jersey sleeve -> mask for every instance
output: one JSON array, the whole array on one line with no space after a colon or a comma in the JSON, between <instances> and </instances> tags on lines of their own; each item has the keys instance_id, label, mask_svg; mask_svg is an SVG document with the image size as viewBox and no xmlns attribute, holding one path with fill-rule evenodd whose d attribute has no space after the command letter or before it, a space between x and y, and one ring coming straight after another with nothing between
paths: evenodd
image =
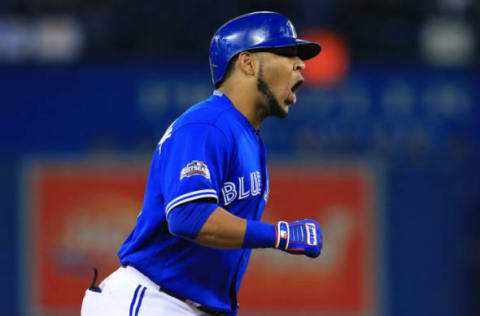
<instances>
[{"instance_id":1,"label":"jersey sleeve","mask_svg":"<svg viewBox=\"0 0 480 316\"><path fill-rule=\"evenodd\" d=\"M161 174L160 180L163 188L165 211L167 216L170 211L178 206L191 201L208 198L213 199L218 203L224 176L228 169L231 154L229 141L223 132L214 125L195 123L180 127L178 130L174 130L169 138L164 141L159 150L161 165L159 169Z\"/></svg>"}]
</instances>

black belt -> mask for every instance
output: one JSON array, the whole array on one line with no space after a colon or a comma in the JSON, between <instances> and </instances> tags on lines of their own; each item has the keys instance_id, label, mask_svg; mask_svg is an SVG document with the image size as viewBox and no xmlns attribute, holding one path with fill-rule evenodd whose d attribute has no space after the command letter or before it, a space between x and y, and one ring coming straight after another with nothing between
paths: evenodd
<instances>
[{"instance_id":1,"label":"black belt","mask_svg":"<svg viewBox=\"0 0 480 316\"><path fill-rule=\"evenodd\" d=\"M228 316L228 313L224 311L214 309L206 306L200 305L196 307L196 308L201 311L206 313L212 316ZM182 297L163 288L160 288L159 290L181 301L186 302L188 299Z\"/></svg>"}]
</instances>

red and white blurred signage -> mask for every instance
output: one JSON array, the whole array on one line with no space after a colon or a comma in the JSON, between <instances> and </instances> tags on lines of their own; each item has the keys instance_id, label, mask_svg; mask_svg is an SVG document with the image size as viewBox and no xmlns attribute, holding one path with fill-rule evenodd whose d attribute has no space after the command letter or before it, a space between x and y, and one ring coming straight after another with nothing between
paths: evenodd
<instances>
[{"instance_id":1,"label":"red and white blurred signage","mask_svg":"<svg viewBox=\"0 0 480 316\"><path fill-rule=\"evenodd\" d=\"M261 315L375 315L378 308L376 300L379 269L378 263L375 259L379 251L375 237L377 228L375 215L378 198L374 175L369 169L356 166L314 166L309 167L295 166L286 167L278 166L271 169L270 176L271 189L269 201L262 220L270 222L281 220L292 221L304 218L310 218L318 220L323 231L324 248L320 257L314 260L304 257L290 255L274 250L254 251L240 291L240 303L245 312L240 315L257 315L259 310Z\"/></svg>"},{"instance_id":2,"label":"red and white blurred signage","mask_svg":"<svg viewBox=\"0 0 480 316\"><path fill-rule=\"evenodd\" d=\"M119 263L116 253L134 225L142 203L147 174L147 163L143 161L138 168L132 165L115 163L82 163L38 164L28 169L28 187L25 198L29 200L26 218L29 222L28 254L26 266L30 277L27 283L27 299L34 315L78 315L84 293L93 277L93 267L98 267L101 280L118 267Z\"/></svg>"},{"instance_id":3,"label":"red and white blurred signage","mask_svg":"<svg viewBox=\"0 0 480 316\"><path fill-rule=\"evenodd\" d=\"M289 167L276 166L270 170L271 195L262 220L270 222L311 218L319 220L324 234L324 247L321 257L315 260L300 256L289 255L276 250L254 250L240 293L240 315L321 315L370 315L376 311L376 277L379 267L375 257L379 252L374 238L377 227L374 219L378 197L373 175L368 169L356 166L338 167L316 165L307 168L303 166ZM141 207L148 170L148 163L144 161L134 164L92 161L87 163L63 163L33 164L28 170L24 198L28 200L24 225L28 234L25 261L26 291L27 303L35 315L78 315L84 293L93 276L92 267L98 267L101 280L119 266L116 252L133 227Z\"/></svg>"}]
</instances>

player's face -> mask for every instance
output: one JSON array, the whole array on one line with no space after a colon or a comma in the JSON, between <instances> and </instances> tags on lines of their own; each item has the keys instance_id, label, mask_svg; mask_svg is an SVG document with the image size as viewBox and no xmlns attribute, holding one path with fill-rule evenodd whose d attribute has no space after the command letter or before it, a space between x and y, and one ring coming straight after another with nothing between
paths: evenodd
<instances>
[{"instance_id":1,"label":"player's face","mask_svg":"<svg viewBox=\"0 0 480 316\"><path fill-rule=\"evenodd\" d=\"M278 48L269 52L263 52L259 62L259 69L257 79L257 89L263 95L266 100L266 106L269 115L273 115L284 119L288 115L289 105L296 103L296 91L303 82L303 77L301 73L305 68L305 64L297 55L297 51L295 47L287 47L285 48Z\"/></svg>"}]
</instances>

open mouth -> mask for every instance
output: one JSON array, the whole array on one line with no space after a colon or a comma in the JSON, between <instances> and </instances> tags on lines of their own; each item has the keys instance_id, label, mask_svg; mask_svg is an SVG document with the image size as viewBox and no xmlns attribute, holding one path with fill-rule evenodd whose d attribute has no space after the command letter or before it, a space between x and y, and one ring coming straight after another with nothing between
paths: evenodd
<instances>
[{"instance_id":1,"label":"open mouth","mask_svg":"<svg viewBox=\"0 0 480 316\"><path fill-rule=\"evenodd\" d=\"M303 83L303 80L300 80L296 82L291 89L292 93L295 93L298 89Z\"/></svg>"},{"instance_id":2,"label":"open mouth","mask_svg":"<svg viewBox=\"0 0 480 316\"><path fill-rule=\"evenodd\" d=\"M287 104L292 104L296 103L296 94L295 94L299 87L302 85L303 81L304 80L300 80L296 82L292 87L288 97L286 101Z\"/></svg>"}]
</instances>

